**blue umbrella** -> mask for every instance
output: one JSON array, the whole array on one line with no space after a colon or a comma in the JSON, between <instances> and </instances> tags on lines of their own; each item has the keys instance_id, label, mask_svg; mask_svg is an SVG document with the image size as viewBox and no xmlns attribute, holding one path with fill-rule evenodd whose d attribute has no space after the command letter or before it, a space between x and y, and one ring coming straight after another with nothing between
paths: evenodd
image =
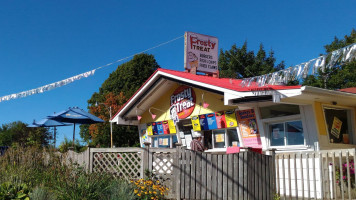
<instances>
[{"instance_id":1,"label":"blue umbrella","mask_svg":"<svg viewBox=\"0 0 356 200\"><path fill-rule=\"evenodd\" d=\"M46 118L43 119L37 122L34 120L32 124L31 124L26 127L54 127L54 143L54 147L56 144L56 129L55 127L60 126L68 126L71 124L66 124L58 121Z\"/></svg>"},{"instance_id":2,"label":"blue umbrella","mask_svg":"<svg viewBox=\"0 0 356 200\"><path fill-rule=\"evenodd\" d=\"M88 124L101 123L105 122L101 119L77 107L71 107L67 109L58 113L56 113L50 116L47 117L50 119L52 119L61 122L68 123L72 123L74 124L73 137L73 145L74 147L75 133L75 125L78 124Z\"/></svg>"}]
</instances>

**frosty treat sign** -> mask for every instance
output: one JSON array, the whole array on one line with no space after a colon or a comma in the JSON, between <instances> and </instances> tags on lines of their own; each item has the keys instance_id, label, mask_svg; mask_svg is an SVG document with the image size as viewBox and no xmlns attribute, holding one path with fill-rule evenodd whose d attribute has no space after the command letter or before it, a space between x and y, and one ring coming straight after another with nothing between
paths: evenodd
<instances>
[{"instance_id":1,"label":"frosty treat sign","mask_svg":"<svg viewBox=\"0 0 356 200\"><path fill-rule=\"evenodd\" d=\"M211 73L217 73L218 69L218 39L215 37L190 32L186 32L185 35L185 69L189 69L196 68L198 72Z\"/></svg>"},{"instance_id":2,"label":"frosty treat sign","mask_svg":"<svg viewBox=\"0 0 356 200\"><path fill-rule=\"evenodd\" d=\"M172 116L176 115L177 115L179 119L184 119L188 117L193 111L195 107L196 102L196 98L194 90L191 87L183 85L176 89L173 94L172 94L170 99L171 109L171 116ZM176 113L173 115L172 112Z\"/></svg>"}]
</instances>

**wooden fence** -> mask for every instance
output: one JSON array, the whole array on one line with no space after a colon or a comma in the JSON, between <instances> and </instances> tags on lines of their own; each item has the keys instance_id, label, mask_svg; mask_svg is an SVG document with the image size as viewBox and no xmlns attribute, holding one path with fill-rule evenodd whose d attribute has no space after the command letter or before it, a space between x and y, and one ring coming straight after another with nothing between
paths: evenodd
<instances>
[{"instance_id":1,"label":"wooden fence","mask_svg":"<svg viewBox=\"0 0 356 200\"><path fill-rule=\"evenodd\" d=\"M196 152L185 149L179 146L175 149L159 148L92 148L81 154L72 153L68 156L74 161L79 161L78 164L84 165L90 172L108 172L112 173L116 176L128 179L137 179L145 177L144 170L148 169L161 179L163 184L170 188L167 198L180 199L273 199L275 183L273 157L248 151L235 154L212 154Z\"/></svg>"},{"instance_id":2,"label":"wooden fence","mask_svg":"<svg viewBox=\"0 0 356 200\"><path fill-rule=\"evenodd\" d=\"M190 150L180 149L178 152L178 169L176 177L177 185L177 199L256 199L260 200L269 199L273 199L274 193L274 176L273 157L248 151L246 152L234 154L210 154L191 151Z\"/></svg>"},{"instance_id":3,"label":"wooden fence","mask_svg":"<svg viewBox=\"0 0 356 200\"><path fill-rule=\"evenodd\" d=\"M285 153L276 154L276 173L277 193L280 195L281 199L356 199L356 189L355 185L356 181L354 162L356 159L355 149L345 149L343 150L331 150L307 152Z\"/></svg>"}]
</instances>

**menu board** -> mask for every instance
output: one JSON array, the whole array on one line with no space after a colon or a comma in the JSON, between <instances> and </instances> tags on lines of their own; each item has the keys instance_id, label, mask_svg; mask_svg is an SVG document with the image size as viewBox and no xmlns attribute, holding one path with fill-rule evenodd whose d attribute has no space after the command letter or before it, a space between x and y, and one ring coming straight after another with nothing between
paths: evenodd
<instances>
[{"instance_id":1,"label":"menu board","mask_svg":"<svg viewBox=\"0 0 356 200\"><path fill-rule=\"evenodd\" d=\"M147 135L152 136L153 134L153 128L151 123L148 123L147 126L147 130L146 128L147 134Z\"/></svg>"},{"instance_id":2,"label":"menu board","mask_svg":"<svg viewBox=\"0 0 356 200\"><path fill-rule=\"evenodd\" d=\"M195 131L201 131L201 128L199 116L192 116L191 120L193 129Z\"/></svg>"},{"instance_id":3,"label":"menu board","mask_svg":"<svg viewBox=\"0 0 356 200\"><path fill-rule=\"evenodd\" d=\"M168 122L169 130L170 134L174 134L177 133L176 128L176 127L173 120L168 120Z\"/></svg>"},{"instance_id":4,"label":"menu board","mask_svg":"<svg viewBox=\"0 0 356 200\"><path fill-rule=\"evenodd\" d=\"M219 143L220 142L225 142L224 135L225 134L215 134L215 142Z\"/></svg>"},{"instance_id":5,"label":"menu board","mask_svg":"<svg viewBox=\"0 0 356 200\"><path fill-rule=\"evenodd\" d=\"M225 117L226 123L226 127L230 128L231 127L237 127L237 122L235 112L234 110L228 110L230 111L225 111Z\"/></svg>"},{"instance_id":6,"label":"menu board","mask_svg":"<svg viewBox=\"0 0 356 200\"><path fill-rule=\"evenodd\" d=\"M242 137L245 148L246 147L262 148L261 138L259 133L255 114L254 109L251 109L247 110L243 110L237 111L237 116Z\"/></svg>"},{"instance_id":7,"label":"menu board","mask_svg":"<svg viewBox=\"0 0 356 200\"><path fill-rule=\"evenodd\" d=\"M163 135L164 133L163 126L163 122L156 122L157 130L158 131L158 135Z\"/></svg>"},{"instance_id":8,"label":"menu board","mask_svg":"<svg viewBox=\"0 0 356 200\"><path fill-rule=\"evenodd\" d=\"M337 138L338 139L339 139L342 125L342 121L339 118L335 117L334 117L332 126L331 130L331 134Z\"/></svg>"},{"instance_id":9,"label":"menu board","mask_svg":"<svg viewBox=\"0 0 356 200\"><path fill-rule=\"evenodd\" d=\"M201 130L209 130L209 128L206 115L199 115L199 119Z\"/></svg>"},{"instance_id":10,"label":"menu board","mask_svg":"<svg viewBox=\"0 0 356 200\"><path fill-rule=\"evenodd\" d=\"M217 129L217 125L216 120L215 113L208 113L210 114L206 114L208 126L209 130Z\"/></svg>"},{"instance_id":11,"label":"menu board","mask_svg":"<svg viewBox=\"0 0 356 200\"><path fill-rule=\"evenodd\" d=\"M216 112L215 115L217 126L218 129L226 128L225 112L223 111L218 111L220 112Z\"/></svg>"}]
</instances>

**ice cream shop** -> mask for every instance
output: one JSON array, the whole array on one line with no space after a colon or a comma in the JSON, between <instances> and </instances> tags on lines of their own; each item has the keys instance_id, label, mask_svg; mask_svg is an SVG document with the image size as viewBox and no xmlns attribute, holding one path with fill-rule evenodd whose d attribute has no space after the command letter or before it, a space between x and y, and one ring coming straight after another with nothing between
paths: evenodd
<instances>
[{"instance_id":1,"label":"ice cream shop","mask_svg":"<svg viewBox=\"0 0 356 200\"><path fill-rule=\"evenodd\" d=\"M274 148L280 151L293 151L316 150L343 148L354 148L356 143L355 124L356 95L354 89L348 89L341 91L336 91L304 86L264 85L252 84L248 86L242 85L242 80L227 78L219 78L217 63L217 54L218 42L216 38L187 32L185 40L185 71L177 71L160 68L147 80L111 120L119 125L133 125L138 127L141 146L144 146L144 142L150 142L152 147L174 148L176 143L180 143L190 149L190 143L197 132L203 136L203 142L206 152L225 152L228 147L252 147L266 150ZM209 47L209 52L203 50L199 45Z\"/></svg>"}]
</instances>

